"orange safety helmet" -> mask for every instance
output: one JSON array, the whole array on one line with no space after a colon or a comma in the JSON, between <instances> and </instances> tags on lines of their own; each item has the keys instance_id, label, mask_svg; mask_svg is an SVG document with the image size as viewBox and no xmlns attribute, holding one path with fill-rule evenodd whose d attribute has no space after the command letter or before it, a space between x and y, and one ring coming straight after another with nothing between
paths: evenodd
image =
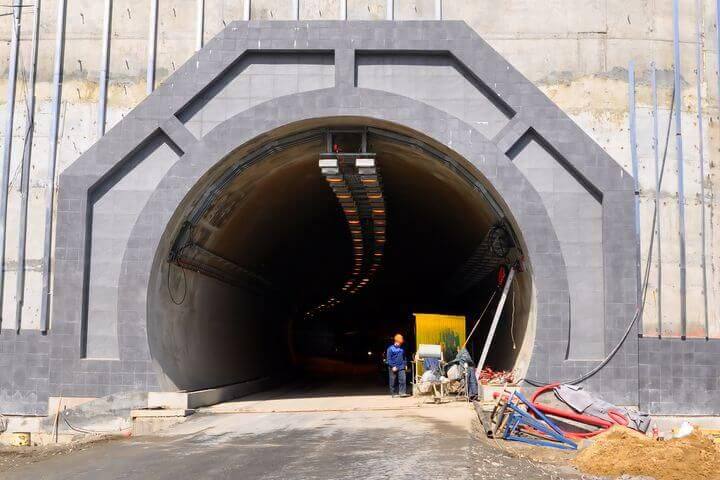
<instances>
[{"instance_id":1,"label":"orange safety helmet","mask_svg":"<svg viewBox=\"0 0 720 480\"><path fill-rule=\"evenodd\" d=\"M395 342L400 344L404 343L404 339L402 335L398 333L394 336L394 340Z\"/></svg>"}]
</instances>

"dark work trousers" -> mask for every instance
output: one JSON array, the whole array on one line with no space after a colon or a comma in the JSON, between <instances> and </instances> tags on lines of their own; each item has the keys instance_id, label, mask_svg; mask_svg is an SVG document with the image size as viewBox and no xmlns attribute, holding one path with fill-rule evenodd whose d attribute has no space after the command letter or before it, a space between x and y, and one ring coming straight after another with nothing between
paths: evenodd
<instances>
[{"instance_id":1,"label":"dark work trousers","mask_svg":"<svg viewBox=\"0 0 720 480\"><path fill-rule=\"evenodd\" d=\"M468 396L472 399L478 397L478 385L476 375L476 371L475 367L467 367L467 392Z\"/></svg>"},{"instance_id":2,"label":"dark work trousers","mask_svg":"<svg viewBox=\"0 0 720 480\"><path fill-rule=\"evenodd\" d=\"M388 367L389 377L389 386L391 395L399 394L404 396L406 393L406 373L404 368L399 368L395 373L392 368L393 367ZM397 391L395 386L397 381Z\"/></svg>"}]
</instances>

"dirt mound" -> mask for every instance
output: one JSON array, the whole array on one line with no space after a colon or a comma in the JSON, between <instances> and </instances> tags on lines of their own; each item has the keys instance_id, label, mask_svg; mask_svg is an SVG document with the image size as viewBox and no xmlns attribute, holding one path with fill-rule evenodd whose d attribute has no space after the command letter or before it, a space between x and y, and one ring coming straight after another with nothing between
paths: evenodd
<instances>
[{"instance_id":1,"label":"dirt mound","mask_svg":"<svg viewBox=\"0 0 720 480\"><path fill-rule=\"evenodd\" d=\"M582 471L593 475L618 476L625 474L655 477L657 480L720 479L720 451L710 439L695 431L690 436L680 439L672 439L665 441L657 441L626 428L616 427L599 436L594 443L580 452L573 463Z\"/></svg>"}]
</instances>

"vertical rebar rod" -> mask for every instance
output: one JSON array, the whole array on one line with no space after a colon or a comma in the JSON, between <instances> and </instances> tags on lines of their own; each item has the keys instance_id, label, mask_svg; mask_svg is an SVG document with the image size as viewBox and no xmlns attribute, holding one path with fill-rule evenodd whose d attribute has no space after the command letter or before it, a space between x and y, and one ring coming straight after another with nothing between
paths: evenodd
<instances>
[{"instance_id":1,"label":"vertical rebar rod","mask_svg":"<svg viewBox=\"0 0 720 480\"><path fill-rule=\"evenodd\" d=\"M348 0L341 0L340 3L340 20L347 20L347 4Z\"/></svg>"},{"instance_id":2,"label":"vertical rebar rod","mask_svg":"<svg viewBox=\"0 0 720 480\"><path fill-rule=\"evenodd\" d=\"M435 0L435 16L436 20L442 20L443 18L443 4L442 0Z\"/></svg>"},{"instance_id":3,"label":"vertical rebar rod","mask_svg":"<svg viewBox=\"0 0 720 480\"><path fill-rule=\"evenodd\" d=\"M56 168L59 134L60 110L62 95L62 82L64 55L66 8L67 0L58 0L58 9L53 83L53 95L51 117L51 125L49 141L49 157L46 186L45 213L45 224L43 254L41 313L41 332L47 332L50 324L50 315L49 311L50 303L51 263L52 246L54 193L55 189L55 172Z\"/></svg>"},{"instance_id":4,"label":"vertical rebar rod","mask_svg":"<svg viewBox=\"0 0 720 480\"><path fill-rule=\"evenodd\" d=\"M720 0L716 0L716 22L715 20L716 28L716 36L717 66L718 70L717 87L717 95L719 107L720 107Z\"/></svg>"},{"instance_id":5,"label":"vertical rebar rod","mask_svg":"<svg viewBox=\"0 0 720 480\"><path fill-rule=\"evenodd\" d=\"M113 0L105 0L103 32L103 40L101 58L101 65L99 79L98 119L97 130L98 128L98 138L100 138L105 134L107 102L107 95L109 71L110 53L110 46Z\"/></svg>"},{"instance_id":6,"label":"vertical rebar rod","mask_svg":"<svg viewBox=\"0 0 720 480\"><path fill-rule=\"evenodd\" d=\"M243 20L248 22L251 18L251 0L245 0L244 5L243 16Z\"/></svg>"},{"instance_id":7,"label":"vertical rebar rod","mask_svg":"<svg viewBox=\"0 0 720 480\"><path fill-rule=\"evenodd\" d=\"M673 0L673 22L674 78L675 100L675 124L676 152L678 171L678 224L679 230L680 304L681 337L685 338L687 334L686 273L686 249L685 224L684 168L682 130L682 89L679 32L679 0Z\"/></svg>"},{"instance_id":8,"label":"vertical rebar rod","mask_svg":"<svg viewBox=\"0 0 720 480\"><path fill-rule=\"evenodd\" d=\"M16 301L15 320L16 330L20 331L22 323L22 312L24 301L25 267L27 236L27 225L30 190L29 185L32 149L34 133L35 113L35 90L38 54L41 0L34 0L34 20L31 44L31 60L27 94L27 130L24 147L21 171L21 185L20 189L21 197L20 216L18 232L18 242L16 288Z\"/></svg>"},{"instance_id":9,"label":"vertical rebar rod","mask_svg":"<svg viewBox=\"0 0 720 480\"><path fill-rule=\"evenodd\" d=\"M657 333L658 337L662 337L662 261L661 238L661 219L660 210L661 206L660 173L660 157L658 148L659 144L659 118L657 86L657 72L654 62L651 67L651 84L653 108L653 136L652 141L654 157L655 171L655 215L656 231L651 233L656 236L657 261L657 322Z\"/></svg>"},{"instance_id":10,"label":"vertical rebar rod","mask_svg":"<svg viewBox=\"0 0 720 480\"><path fill-rule=\"evenodd\" d=\"M157 42L158 16L158 4L159 0L150 0L150 15L148 41L148 49L147 70L146 74L147 78L147 93L149 94L153 92L155 87L155 70L156 64Z\"/></svg>"},{"instance_id":11,"label":"vertical rebar rod","mask_svg":"<svg viewBox=\"0 0 720 480\"><path fill-rule=\"evenodd\" d=\"M387 0L387 4L386 17L387 20L394 20L394 0Z\"/></svg>"},{"instance_id":12,"label":"vertical rebar rod","mask_svg":"<svg viewBox=\"0 0 720 480\"><path fill-rule=\"evenodd\" d=\"M12 143L17 81L18 57L19 52L21 11L21 0L15 0L19 3L14 5L10 16L13 23L12 27L8 76L7 96L6 97L7 107L3 146L2 172L0 183L0 302L0 329L2 325L2 310L4 295L5 258L9 188L10 166L12 159Z\"/></svg>"},{"instance_id":13,"label":"vertical rebar rod","mask_svg":"<svg viewBox=\"0 0 720 480\"><path fill-rule=\"evenodd\" d=\"M642 295L641 270L641 242L640 219L640 198L639 171L637 147L636 106L635 93L635 68L634 61L630 60L628 68L628 99L630 148L632 167L632 172L634 180L635 238L635 259L636 281L636 307L640 307ZM642 323L642 318L640 318L638 323Z\"/></svg>"},{"instance_id":14,"label":"vertical rebar rod","mask_svg":"<svg viewBox=\"0 0 720 480\"><path fill-rule=\"evenodd\" d=\"M204 44L204 32L205 10L205 0L197 0L196 24L196 50L202 49Z\"/></svg>"},{"instance_id":15,"label":"vertical rebar rod","mask_svg":"<svg viewBox=\"0 0 720 480\"><path fill-rule=\"evenodd\" d=\"M702 286L704 309L704 322L705 338L709 338L709 322L706 261L706 229L705 224L706 220L705 201L704 138L702 98L703 63L702 54L702 7L701 0L696 0L696 72L697 119L699 140L698 145L699 163L701 215L701 254Z\"/></svg>"}]
</instances>

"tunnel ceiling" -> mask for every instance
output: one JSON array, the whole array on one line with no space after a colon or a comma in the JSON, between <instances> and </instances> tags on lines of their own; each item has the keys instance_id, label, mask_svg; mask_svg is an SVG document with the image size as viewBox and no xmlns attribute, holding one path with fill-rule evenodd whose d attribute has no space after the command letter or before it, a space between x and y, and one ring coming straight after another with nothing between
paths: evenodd
<instances>
[{"instance_id":1,"label":"tunnel ceiling","mask_svg":"<svg viewBox=\"0 0 720 480\"><path fill-rule=\"evenodd\" d=\"M283 149L244 171L225 186L192 230L192 241L267 282L267 288L283 292L291 297L288 301L303 309L324 301L342 286L352 265L350 235L341 207L318 168L319 155L326 149L322 134ZM449 279L473 253L492 225L499 221L481 193L439 159L412 145L395 140L368 134L368 151L376 154L376 162L382 176L382 188L387 206L387 235L386 254L380 271L372 281L367 295L382 296L390 290L397 303L432 305L432 297L443 295ZM238 160L231 158L226 163L231 164Z\"/></svg>"}]
</instances>

